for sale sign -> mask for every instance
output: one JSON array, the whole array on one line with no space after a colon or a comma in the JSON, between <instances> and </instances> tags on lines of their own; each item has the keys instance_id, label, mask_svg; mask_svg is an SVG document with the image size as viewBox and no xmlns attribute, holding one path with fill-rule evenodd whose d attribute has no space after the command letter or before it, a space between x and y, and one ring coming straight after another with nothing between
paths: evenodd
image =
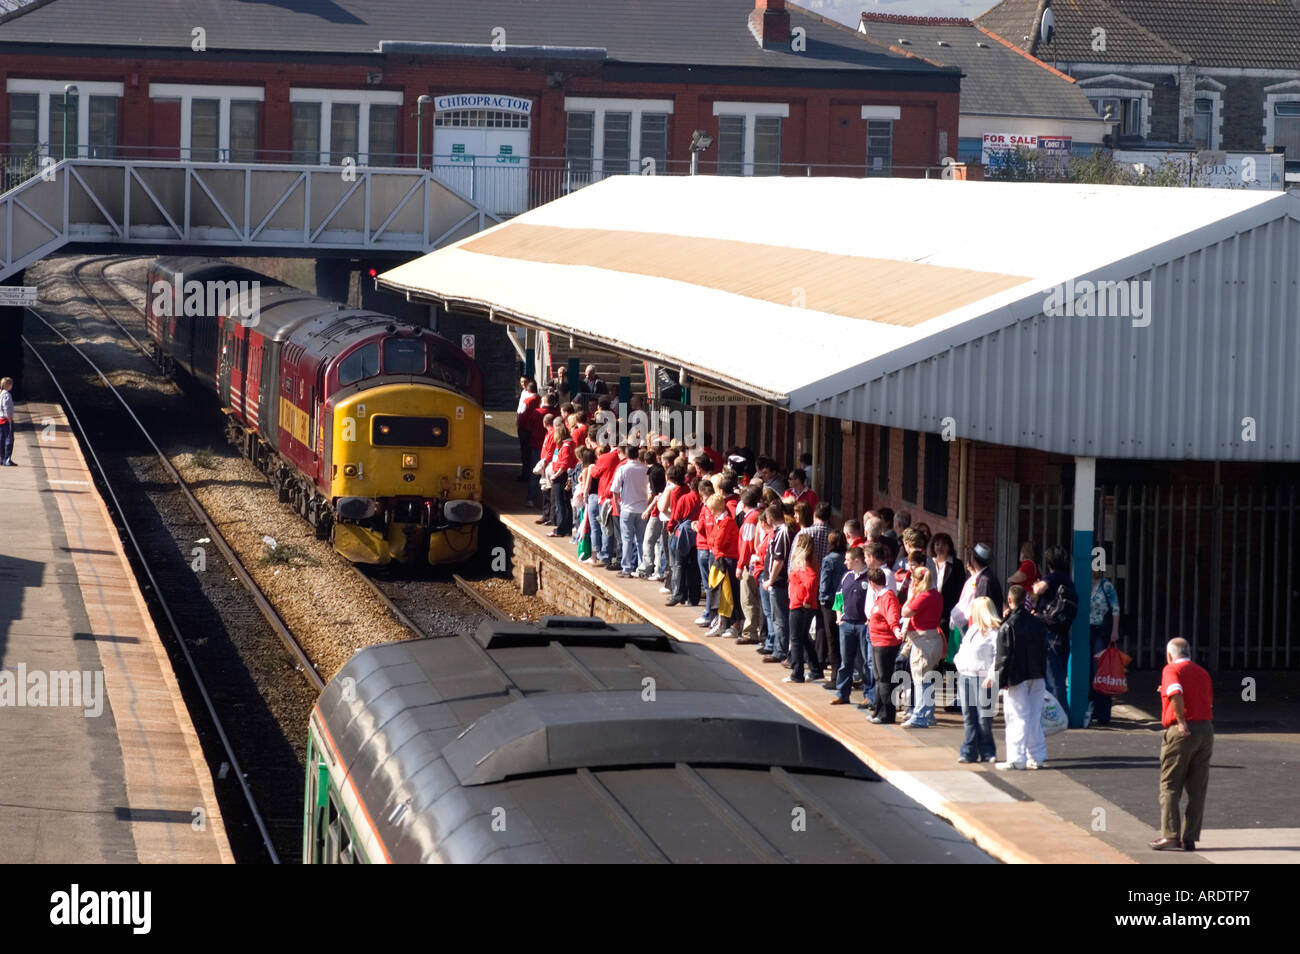
<instances>
[{"instance_id":1,"label":"for sale sign","mask_svg":"<svg viewBox=\"0 0 1300 954\"><path fill-rule=\"evenodd\" d=\"M1002 133L987 133L983 136L982 159L984 165L994 164L1005 157L1009 153L1013 153L1022 148L1033 151L1037 151L1039 144L1039 137L1033 135Z\"/></svg>"}]
</instances>

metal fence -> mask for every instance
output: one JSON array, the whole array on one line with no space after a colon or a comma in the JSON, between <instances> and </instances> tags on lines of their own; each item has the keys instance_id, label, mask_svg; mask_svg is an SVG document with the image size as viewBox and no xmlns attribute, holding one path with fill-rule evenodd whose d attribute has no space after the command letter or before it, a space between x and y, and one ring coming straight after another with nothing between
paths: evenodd
<instances>
[{"instance_id":1,"label":"metal fence","mask_svg":"<svg viewBox=\"0 0 1300 954\"><path fill-rule=\"evenodd\" d=\"M691 163L687 160L644 162L499 155L360 154L356 155L300 154L285 150L181 149L177 147L79 145L68 144L67 157L211 163L316 165L321 162L342 168L346 162L360 168L425 168L456 193L497 214L507 216L522 213L610 176L628 174L677 176L691 174ZM873 172L862 165L793 163L770 164L721 163L706 157L697 164L702 175L771 176L810 176L937 178L945 174L942 166L889 166ZM48 144L33 149L0 142L3 177L1 192L10 190L40 171L41 158L51 154Z\"/></svg>"},{"instance_id":2,"label":"metal fence","mask_svg":"<svg viewBox=\"0 0 1300 954\"><path fill-rule=\"evenodd\" d=\"M1255 668L1290 669L1300 664L1300 593L1297 522L1297 484L1239 485L1188 484L1177 486L1132 483L1105 485L1097 489L1095 545L1105 547L1108 575L1115 585L1121 604L1122 647L1144 668L1163 665L1165 642L1176 636L1188 637L1199 660L1211 667L1232 670ZM1047 545L1059 544L1069 549L1072 530L1071 492L1058 486L1025 486L999 482L996 542L1002 574L1010 573L1020 541L1032 541L1041 553Z\"/></svg>"}]
</instances>

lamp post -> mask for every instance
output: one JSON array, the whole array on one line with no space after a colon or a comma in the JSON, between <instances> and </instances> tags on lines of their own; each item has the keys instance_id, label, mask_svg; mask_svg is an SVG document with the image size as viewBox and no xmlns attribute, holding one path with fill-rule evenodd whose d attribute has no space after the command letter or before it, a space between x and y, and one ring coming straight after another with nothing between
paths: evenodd
<instances>
[{"instance_id":1,"label":"lamp post","mask_svg":"<svg viewBox=\"0 0 1300 954\"><path fill-rule=\"evenodd\" d=\"M700 153L708 149L713 144L713 137L704 130L696 130L693 134L690 149L690 175L695 176L698 171L698 161Z\"/></svg>"},{"instance_id":2,"label":"lamp post","mask_svg":"<svg viewBox=\"0 0 1300 954\"><path fill-rule=\"evenodd\" d=\"M422 156L422 132L423 110L425 106L432 102L431 98L428 94L417 97L417 111L415 115L417 119L417 141L416 164L417 168L422 168L421 162Z\"/></svg>"},{"instance_id":3,"label":"lamp post","mask_svg":"<svg viewBox=\"0 0 1300 954\"><path fill-rule=\"evenodd\" d=\"M68 155L68 111L69 97L78 95L78 87L72 83L65 86L63 94L63 104L62 127L63 132L62 143L62 158L66 159Z\"/></svg>"}]
</instances>

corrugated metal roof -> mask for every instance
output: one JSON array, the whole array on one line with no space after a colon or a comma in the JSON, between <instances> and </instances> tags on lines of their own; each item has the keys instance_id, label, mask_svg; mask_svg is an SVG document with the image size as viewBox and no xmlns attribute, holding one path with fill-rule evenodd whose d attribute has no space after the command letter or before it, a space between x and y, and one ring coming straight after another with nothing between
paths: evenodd
<instances>
[{"instance_id":1,"label":"corrugated metal roof","mask_svg":"<svg viewBox=\"0 0 1300 954\"><path fill-rule=\"evenodd\" d=\"M1002 444L1100 456L1300 460L1300 378L1277 369L1300 365L1300 296L1291 264L1300 246L1300 196L1270 192L895 179L616 177L381 275L385 286L494 312L498 320L534 325L673 366L789 409L933 432L952 416L957 435ZM1086 292L1082 281L1143 281L1126 317L1044 317L1053 288L1069 288L1071 303ZM1254 416L1258 440L1242 441L1242 418ZM696 260L684 267L681 253L667 253L675 236ZM645 241L643 263L629 264L639 241ZM539 248L514 245L531 234Z\"/></svg>"}]
</instances>

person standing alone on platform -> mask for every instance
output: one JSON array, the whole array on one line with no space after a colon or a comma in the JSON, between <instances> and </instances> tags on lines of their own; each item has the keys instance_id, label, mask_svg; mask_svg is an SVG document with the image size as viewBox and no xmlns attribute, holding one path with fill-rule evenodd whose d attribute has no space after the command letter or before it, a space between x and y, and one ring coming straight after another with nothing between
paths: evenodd
<instances>
[{"instance_id":1,"label":"person standing alone on platform","mask_svg":"<svg viewBox=\"0 0 1300 954\"><path fill-rule=\"evenodd\" d=\"M12 393L14 383L11 377L0 378L0 466L16 466L12 460L12 454L14 438L14 404Z\"/></svg>"},{"instance_id":2,"label":"person standing alone on platform","mask_svg":"<svg viewBox=\"0 0 1300 954\"><path fill-rule=\"evenodd\" d=\"M1168 641L1160 688L1163 735L1160 779L1161 837L1150 843L1152 849L1194 851L1201 832L1214 738L1212 719L1212 681L1207 671L1190 659L1190 644L1183 637ZM1187 808L1180 827L1180 800L1185 790L1188 797Z\"/></svg>"},{"instance_id":3,"label":"person standing alone on platform","mask_svg":"<svg viewBox=\"0 0 1300 954\"><path fill-rule=\"evenodd\" d=\"M996 648L995 681L986 681L985 688L999 687L1005 690L1005 710L1007 761L995 764L998 769L1037 769L1046 766L1047 750L1042 724L1042 714L1045 691L1047 630L1043 622L1025 609L1025 592L1022 586L1012 585L1006 595L1009 611L999 629Z\"/></svg>"}]
</instances>

